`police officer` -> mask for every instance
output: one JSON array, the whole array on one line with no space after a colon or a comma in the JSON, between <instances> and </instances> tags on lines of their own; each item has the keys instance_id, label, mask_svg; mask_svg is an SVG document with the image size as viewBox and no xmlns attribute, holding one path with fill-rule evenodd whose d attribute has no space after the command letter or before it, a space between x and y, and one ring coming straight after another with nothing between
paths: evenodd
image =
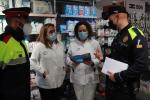
<instances>
[{"instance_id":1,"label":"police officer","mask_svg":"<svg viewBox=\"0 0 150 100\"><path fill-rule=\"evenodd\" d=\"M3 100L30 100L30 67L27 49L26 50L26 45L24 39L24 34L23 29L25 29L24 26L28 18L28 16L30 12L30 8L26 7L22 7L20 8L12 8L4 10L3 12L5 15L7 23L8 24L5 29L4 33L0 35L0 99Z\"/></svg>"},{"instance_id":2,"label":"police officer","mask_svg":"<svg viewBox=\"0 0 150 100\"><path fill-rule=\"evenodd\" d=\"M138 28L131 25L128 21L128 14L125 8L124 7L115 5L115 6L110 7L108 11L102 14L106 15L102 17L105 19L109 19L109 26L110 28L118 30L119 33L117 35L114 39L112 44L111 47L111 58L128 64L128 69L117 73L112 73L111 70L107 73L109 73L109 76L106 77L106 100L136 100L136 95L135 91L139 88L139 82L141 73L143 73L146 69L148 57L147 43L145 37L144 33L139 29ZM116 67L118 67L115 65L111 65Z\"/></svg>"}]
</instances>

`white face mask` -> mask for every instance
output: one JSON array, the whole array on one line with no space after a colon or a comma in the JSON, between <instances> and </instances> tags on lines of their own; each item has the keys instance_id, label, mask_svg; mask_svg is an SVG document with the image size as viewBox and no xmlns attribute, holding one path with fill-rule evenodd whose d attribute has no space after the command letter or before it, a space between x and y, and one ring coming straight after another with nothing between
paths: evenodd
<instances>
[{"instance_id":1,"label":"white face mask","mask_svg":"<svg viewBox=\"0 0 150 100\"><path fill-rule=\"evenodd\" d=\"M30 23L25 23L23 27L23 31L25 35L29 35L32 31L32 27Z\"/></svg>"}]
</instances>

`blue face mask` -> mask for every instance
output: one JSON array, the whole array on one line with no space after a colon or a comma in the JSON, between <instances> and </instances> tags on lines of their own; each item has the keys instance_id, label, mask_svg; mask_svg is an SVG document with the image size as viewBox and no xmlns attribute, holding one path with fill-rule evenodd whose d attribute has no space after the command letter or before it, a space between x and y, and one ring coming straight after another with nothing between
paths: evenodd
<instances>
[{"instance_id":1,"label":"blue face mask","mask_svg":"<svg viewBox=\"0 0 150 100\"><path fill-rule=\"evenodd\" d=\"M88 36L88 33L86 32L78 32L78 33L80 40L86 40Z\"/></svg>"},{"instance_id":2,"label":"blue face mask","mask_svg":"<svg viewBox=\"0 0 150 100\"><path fill-rule=\"evenodd\" d=\"M52 33L52 34L48 36L48 39L53 42L54 41L55 41L57 37L56 33Z\"/></svg>"}]
</instances>

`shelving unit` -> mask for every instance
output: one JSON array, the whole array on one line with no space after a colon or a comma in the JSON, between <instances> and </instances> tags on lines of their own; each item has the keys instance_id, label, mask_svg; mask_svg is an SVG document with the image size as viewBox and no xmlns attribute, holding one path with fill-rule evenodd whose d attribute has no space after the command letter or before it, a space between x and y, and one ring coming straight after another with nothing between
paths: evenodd
<instances>
[{"instance_id":1,"label":"shelving unit","mask_svg":"<svg viewBox=\"0 0 150 100\"><path fill-rule=\"evenodd\" d=\"M42 17L55 18L57 17L57 14L40 14L30 13L29 16L34 17ZM0 13L1 16L4 16L4 14L2 13Z\"/></svg>"},{"instance_id":2,"label":"shelving unit","mask_svg":"<svg viewBox=\"0 0 150 100\"><path fill-rule=\"evenodd\" d=\"M56 2L61 2L59 3L63 2L62 3L66 2L69 3L82 4L88 4L89 5L90 4L90 0L85 0L87 1L83 0L56 0ZM93 0L91 0L91 1L92 1Z\"/></svg>"},{"instance_id":3,"label":"shelving unit","mask_svg":"<svg viewBox=\"0 0 150 100\"><path fill-rule=\"evenodd\" d=\"M38 14L30 13L29 16L34 17L43 17L56 18L57 16L57 14Z\"/></svg>"},{"instance_id":4,"label":"shelving unit","mask_svg":"<svg viewBox=\"0 0 150 100\"><path fill-rule=\"evenodd\" d=\"M73 33L73 26L75 26L75 24L79 21L86 21L90 23L95 33L95 29L94 27L96 26L95 20L97 19L96 13L93 12L97 10L94 10L94 4L91 3L93 3L92 1L94 0L62 0L64 1L60 0L56 0L57 11L56 12L58 13L57 22L57 30L61 32L61 30L60 26L63 25L64 25L65 28L66 26L66 31L65 33L69 32L68 33L68 34ZM87 7L88 10L84 10L87 9L84 7ZM94 25L95 23L95 26Z\"/></svg>"},{"instance_id":5,"label":"shelving unit","mask_svg":"<svg viewBox=\"0 0 150 100\"><path fill-rule=\"evenodd\" d=\"M97 19L97 17L95 16L73 16L63 15L62 13L61 17L70 18L79 18L92 19Z\"/></svg>"}]
</instances>

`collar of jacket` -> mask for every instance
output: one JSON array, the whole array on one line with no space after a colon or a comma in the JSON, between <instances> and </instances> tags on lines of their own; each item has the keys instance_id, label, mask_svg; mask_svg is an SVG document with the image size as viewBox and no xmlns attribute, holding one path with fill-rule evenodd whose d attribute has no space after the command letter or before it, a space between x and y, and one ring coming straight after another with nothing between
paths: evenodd
<instances>
[{"instance_id":1,"label":"collar of jacket","mask_svg":"<svg viewBox=\"0 0 150 100\"><path fill-rule=\"evenodd\" d=\"M127 32L129 28L133 26L129 23L127 26L122 29L119 33L120 35L124 33L126 30Z\"/></svg>"},{"instance_id":2,"label":"collar of jacket","mask_svg":"<svg viewBox=\"0 0 150 100\"><path fill-rule=\"evenodd\" d=\"M18 41L21 41L25 39L24 36L23 30L19 29L19 28L16 30L15 30L9 26L6 26L5 31L4 33L7 34L9 34L13 37Z\"/></svg>"},{"instance_id":3,"label":"collar of jacket","mask_svg":"<svg viewBox=\"0 0 150 100\"><path fill-rule=\"evenodd\" d=\"M82 45L91 40L92 39L87 39L83 42L82 42L76 38L75 40L78 44Z\"/></svg>"}]
</instances>

